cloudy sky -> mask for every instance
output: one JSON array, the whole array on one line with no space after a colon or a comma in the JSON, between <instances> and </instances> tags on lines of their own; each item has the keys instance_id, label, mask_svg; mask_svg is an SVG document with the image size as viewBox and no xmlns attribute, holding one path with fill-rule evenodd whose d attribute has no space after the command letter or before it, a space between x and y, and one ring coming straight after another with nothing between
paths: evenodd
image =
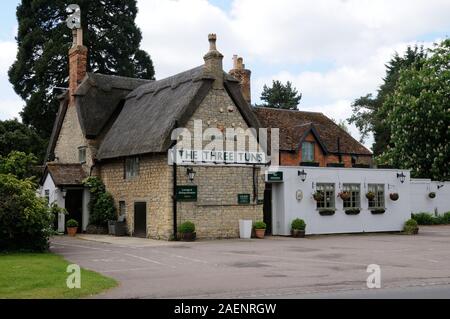
<instances>
[{"instance_id":1,"label":"cloudy sky","mask_svg":"<svg viewBox=\"0 0 450 319\"><path fill-rule=\"evenodd\" d=\"M142 47L152 55L158 79L174 74L203 63L202 58L208 47L207 34L213 32L218 34L218 48L225 56L224 65L226 70L230 70L233 53L242 56L247 67L252 70L252 93L254 102L258 102L263 85L277 79L284 81L291 80L304 96L299 109L322 112L336 120L347 119L351 113L351 101L364 94L374 92L382 80L385 70L384 65L396 51L401 53L408 45L418 43L429 47L434 42L449 36L450 26L450 0L237 0L138 0L139 14L136 22L143 32ZM14 37L16 32L15 9L19 1L6 0L0 2L0 120L17 117L24 103L15 94L7 79L7 70L14 60L16 49ZM358 138L357 128L351 127L352 134Z\"/></svg>"}]
</instances>

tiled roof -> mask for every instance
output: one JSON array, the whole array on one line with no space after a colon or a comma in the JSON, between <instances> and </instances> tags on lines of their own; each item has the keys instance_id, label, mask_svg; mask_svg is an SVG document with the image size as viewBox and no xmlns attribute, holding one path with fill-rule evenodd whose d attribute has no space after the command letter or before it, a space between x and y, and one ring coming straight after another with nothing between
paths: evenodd
<instances>
[{"instance_id":1,"label":"tiled roof","mask_svg":"<svg viewBox=\"0 0 450 319\"><path fill-rule=\"evenodd\" d=\"M88 176L83 169L81 164L66 164L52 163L48 163L46 170L51 176L56 186L77 186L82 185L82 181ZM44 178L46 175L44 173Z\"/></svg>"},{"instance_id":2,"label":"tiled roof","mask_svg":"<svg viewBox=\"0 0 450 319\"><path fill-rule=\"evenodd\" d=\"M334 122L323 114L321 113L290 110L283 110L271 108L257 107L255 112L260 122L262 127L271 128L279 128L280 132L280 150L293 151L298 150L301 142L311 132L315 135L325 152L329 153L333 153L365 155L373 155L370 151Z\"/></svg>"}]
</instances>

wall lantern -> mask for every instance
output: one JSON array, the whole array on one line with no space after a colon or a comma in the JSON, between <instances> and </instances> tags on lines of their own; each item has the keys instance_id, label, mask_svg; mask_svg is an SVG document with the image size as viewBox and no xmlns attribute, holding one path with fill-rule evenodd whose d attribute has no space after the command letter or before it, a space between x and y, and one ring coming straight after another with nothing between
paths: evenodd
<instances>
[{"instance_id":1,"label":"wall lantern","mask_svg":"<svg viewBox=\"0 0 450 319\"><path fill-rule=\"evenodd\" d=\"M303 171L298 171L298 176L301 178L302 182L305 182L307 176L307 172L306 174L305 170L301 170Z\"/></svg>"},{"instance_id":2,"label":"wall lantern","mask_svg":"<svg viewBox=\"0 0 450 319\"><path fill-rule=\"evenodd\" d=\"M194 182L193 181L195 177L196 173L193 168L188 168L187 170L187 174L190 182Z\"/></svg>"},{"instance_id":3,"label":"wall lantern","mask_svg":"<svg viewBox=\"0 0 450 319\"><path fill-rule=\"evenodd\" d=\"M405 176L403 172L401 173L397 173L397 178L399 178L401 183L403 184L405 181L406 176Z\"/></svg>"},{"instance_id":4,"label":"wall lantern","mask_svg":"<svg viewBox=\"0 0 450 319\"><path fill-rule=\"evenodd\" d=\"M67 190L63 188L61 190L62 197L65 199L67 194Z\"/></svg>"}]
</instances>

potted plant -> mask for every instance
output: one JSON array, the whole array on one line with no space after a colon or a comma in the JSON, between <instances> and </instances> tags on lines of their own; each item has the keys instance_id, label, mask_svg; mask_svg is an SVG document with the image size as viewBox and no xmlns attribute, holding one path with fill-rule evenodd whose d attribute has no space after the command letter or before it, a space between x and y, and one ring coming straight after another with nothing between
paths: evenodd
<instances>
[{"instance_id":1,"label":"potted plant","mask_svg":"<svg viewBox=\"0 0 450 319\"><path fill-rule=\"evenodd\" d=\"M430 192L428 196L429 196L430 199L434 199L436 197L436 193L434 192Z\"/></svg>"},{"instance_id":2,"label":"potted plant","mask_svg":"<svg viewBox=\"0 0 450 319\"><path fill-rule=\"evenodd\" d=\"M397 201L399 198L399 194L397 193L391 193L390 195L390 199L393 201Z\"/></svg>"},{"instance_id":3,"label":"potted plant","mask_svg":"<svg viewBox=\"0 0 450 319\"><path fill-rule=\"evenodd\" d=\"M366 193L366 197L367 199L372 201L373 200L375 199L375 193L371 191L370 191Z\"/></svg>"},{"instance_id":4,"label":"potted plant","mask_svg":"<svg viewBox=\"0 0 450 319\"><path fill-rule=\"evenodd\" d=\"M256 221L254 225L255 233L256 237L260 239L264 239L265 233L267 226L263 221Z\"/></svg>"},{"instance_id":5,"label":"potted plant","mask_svg":"<svg viewBox=\"0 0 450 319\"><path fill-rule=\"evenodd\" d=\"M67 231L69 236L74 237L76 236L79 224L76 220L72 219L71 219L67 221L66 225Z\"/></svg>"},{"instance_id":6,"label":"potted plant","mask_svg":"<svg viewBox=\"0 0 450 319\"><path fill-rule=\"evenodd\" d=\"M189 221L187 221L180 225L180 226L178 229L179 234L179 238L184 241L195 241L196 237L195 226L195 224Z\"/></svg>"},{"instance_id":7,"label":"potted plant","mask_svg":"<svg viewBox=\"0 0 450 319\"><path fill-rule=\"evenodd\" d=\"M346 191L343 191L338 194L338 195L341 199L345 201L345 200L349 200L351 195L350 192Z\"/></svg>"},{"instance_id":8,"label":"potted plant","mask_svg":"<svg viewBox=\"0 0 450 319\"><path fill-rule=\"evenodd\" d=\"M304 238L305 236L305 231L306 225L304 221L305 220L300 219L296 218L298 219L293 220L291 224L291 228L292 236L295 238Z\"/></svg>"},{"instance_id":9,"label":"potted plant","mask_svg":"<svg viewBox=\"0 0 450 319\"><path fill-rule=\"evenodd\" d=\"M411 220L406 221L403 230L405 234L413 235L417 235L419 232L419 227L417 221L413 219L409 219Z\"/></svg>"},{"instance_id":10,"label":"potted plant","mask_svg":"<svg viewBox=\"0 0 450 319\"><path fill-rule=\"evenodd\" d=\"M320 201L324 199L324 193L321 191L316 191L313 195L314 200L316 201Z\"/></svg>"}]
</instances>

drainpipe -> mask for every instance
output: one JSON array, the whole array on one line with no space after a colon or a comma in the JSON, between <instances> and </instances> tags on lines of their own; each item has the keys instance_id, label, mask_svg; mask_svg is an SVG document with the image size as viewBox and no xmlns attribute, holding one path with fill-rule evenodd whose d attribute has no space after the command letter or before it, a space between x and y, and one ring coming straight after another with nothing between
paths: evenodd
<instances>
[{"instance_id":1,"label":"drainpipe","mask_svg":"<svg viewBox=\"0 0 450 319\"><path fill-rule=\"evenodd\" d=\"M173 169L173 235L175 240L177 236L177 201L176 197L177 181L177 173L176 154L174 158ZM175 150L175 155L176 153L176 148Z\"/></svg>"},{"instance_id":2,"label":"drainpipe","mask_svg":"<svg viewBox=\"0 0 450 319\"><path fill-rule=\"evenodd\" d=\"M177 152L176 147L177 141L175 141L173 146L175 153L174 151L173 158L173 196L172 194L173 200L173 232L174 240L178 239L177 238L177 200L176 196L177 184ZM178 121L175 121L174 129L178 129Z\"/></svg>"},{"instance_id":3,"label":"drainpipe","mask_svg":"<svg viewBox=\"0 0 450 319\"><path fill-rule=\"evenodd\" d=\"M338 153L339 163L343 162L342 161L341 148L340 141L340 137L338 137L337 140Z\"/></svg>"}]
</instances>

